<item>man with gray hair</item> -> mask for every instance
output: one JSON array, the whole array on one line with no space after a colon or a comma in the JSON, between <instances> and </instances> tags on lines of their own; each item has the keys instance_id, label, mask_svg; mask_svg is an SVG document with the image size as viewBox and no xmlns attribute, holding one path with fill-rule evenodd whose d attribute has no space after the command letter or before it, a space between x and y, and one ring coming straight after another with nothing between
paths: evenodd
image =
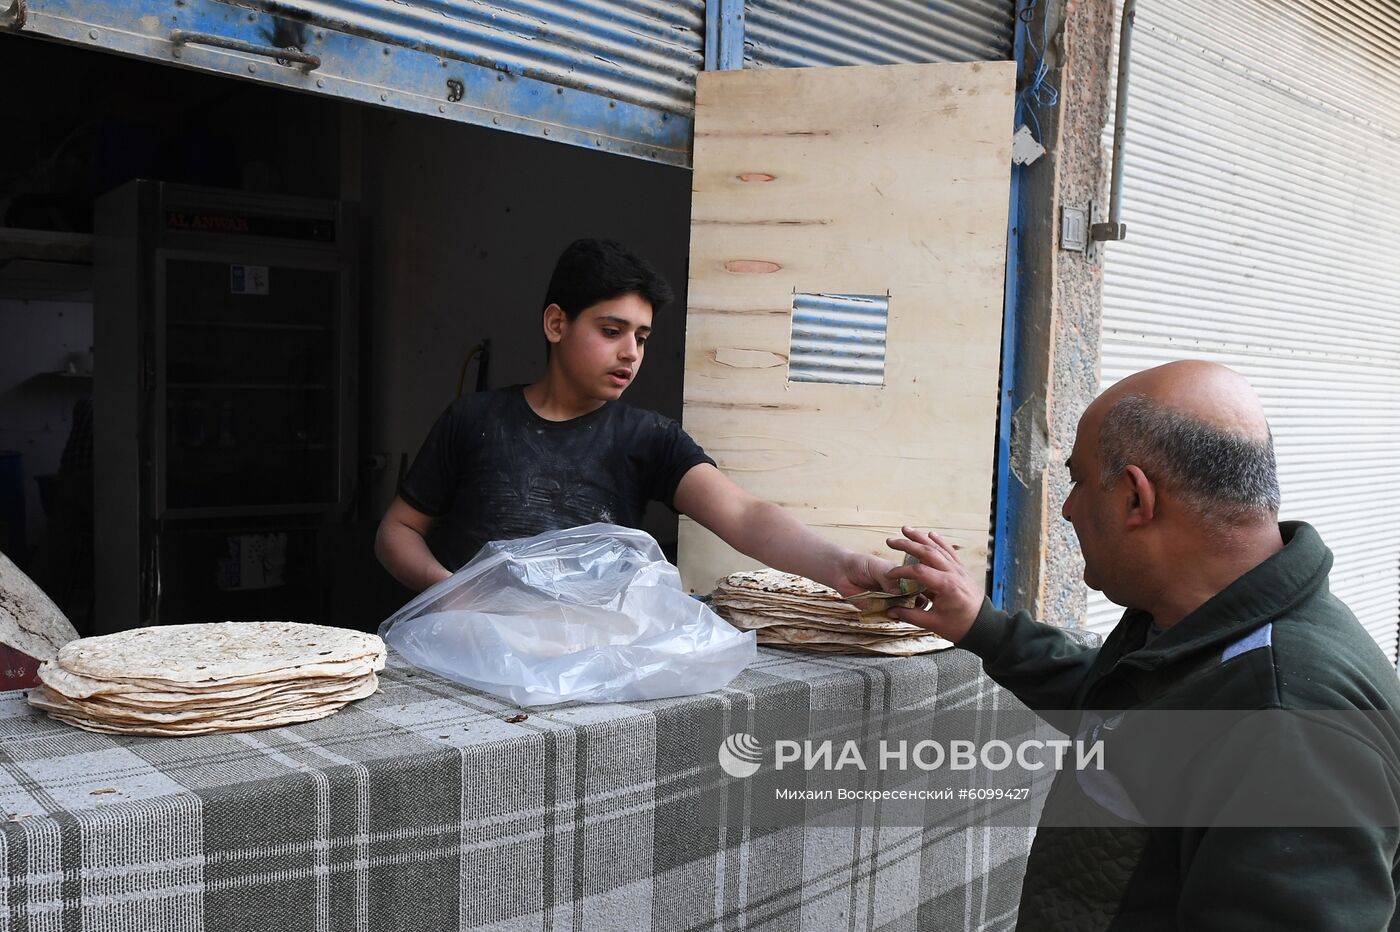
<instances>
[{"instance_id":1,"label":"man with gray hair","mask_svg":"<svg viewBox=\"0 0 1400 932\"><path fill-rule=\"evenodd\" d=\"M1027 864L1018 930L1400 930L1395 908L1400 879L1400 761L1394 729L1368 733L1351 724L1372 713L1391 720L1400 703L1397 672L1349 610L1327 588L1332 555L1313 528L1301 522L1277 522L1280 498L1270 431L1258 398L1243 377L1221 365L1186 360L1141 372L1109 388L1084 411L1068 465L1073 487L1063 507L1083 550L1085 582L1128 609L1101 647L1087 647L1064 630L992 607L945 540L908 527L889 544L920 561L890 575L921 583L932 605L889 613L936 632L982 658L986 673L1055 725L1121 742L1137 727L1139 752L1125 779L1064 771L1054 781ZM1353 716L1297 742L1247 741L1235 727L1203 738L1205 753L1189 758L1151 754L1158 735L1143 724L1155 713L1217 710ZM1309 788L1299 813L1327 813L1316 821L1257 824L1231 819L1283 781ZM1141 815L1161 811L1163 795L1180 806L1163 820ZM1171 777L1132 781L1139 773L1166 770ZM1362 795L1372 806L1353 818Z\"/></svg>"}]
</instances>

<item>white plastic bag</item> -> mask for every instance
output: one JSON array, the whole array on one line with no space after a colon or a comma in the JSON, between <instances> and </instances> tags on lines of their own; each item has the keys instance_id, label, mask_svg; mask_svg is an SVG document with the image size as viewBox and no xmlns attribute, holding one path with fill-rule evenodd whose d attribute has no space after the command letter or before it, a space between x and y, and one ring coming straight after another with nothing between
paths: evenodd
<instances>
[{"instance_id":1,"label":"white plastic bag","mask_svg":"<svg viewBox=\"0 0 1400 932\"><path fill-rule=\"evenodd\" d=\"M725 686L757 656L755 634L738 631L682 589L678 571L663 556L655 540L643 531L606 524L594 524L518 540L490 542L469 564L415 598L380 626L379 635L404 658L420 667L527 707L570 701L609 702L646 700L709 692Z\"/></svg>"}]
</instances>

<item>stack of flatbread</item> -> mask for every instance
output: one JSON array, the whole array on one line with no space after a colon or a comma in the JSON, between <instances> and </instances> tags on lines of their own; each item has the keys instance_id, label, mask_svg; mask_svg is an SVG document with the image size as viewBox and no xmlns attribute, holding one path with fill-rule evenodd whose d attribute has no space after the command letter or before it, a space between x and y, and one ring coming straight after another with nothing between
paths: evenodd
<instances>
[{"instance_id":1,"label":"stack of flatbread","mask_svg":"<svg viewBox=\"0 0 1400 932\"><path fill-rule=\"evenodd\" d=\"M914 625L888 619L884 613L895 605L910 605L917 596L892 597L882 593L864 593L865 598L853 596L866 611L829 588L803 577L768 569L734 573L718 582L710 606L738 629L756 631L758 644L825 653L907 656L935 651L953 646L950 642Z\"/></svg>"},{"instance_id":2,"label":"stack of flatbread","mask_svg":"<svg viewBox=\"0 0 1400 932\"><path fill-rule=\"evenodd\" d=\"M40 685L29 692L29 702L55 718L87 730L132 735L194 735L255 730L323 718L377 690L377 672L385 666L385 647L379 636L330 627L286 622L227 622L150 627L70 642L39 668Z\"/></svg>"}]
</instances>

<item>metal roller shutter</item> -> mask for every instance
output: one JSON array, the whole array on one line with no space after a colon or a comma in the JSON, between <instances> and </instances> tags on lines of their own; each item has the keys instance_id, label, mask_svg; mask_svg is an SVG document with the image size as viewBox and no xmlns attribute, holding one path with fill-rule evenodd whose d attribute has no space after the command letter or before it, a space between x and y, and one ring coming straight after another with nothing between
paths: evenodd
<instances>
[{"instance_id":1,"label":"metal roller shutter","mask_svg":"<svg viewBox=\"0 0 1400 932\"><path fill-rule=\"evenodd\" d=\"M22 0L9 26L16 31L361 102L419 112L663 162L688 165L696 74L702 69L706 0L323 0L177 0ZM274 53L290 47L298 50L290 59Z\"/></svg>"},{"instance_id":2,"label":"metal roller shutter","mask_svg":"<svg viewBox=\"0 0 1400 932\"><path fill-rule=\"evenodd\" d=\"M745 67L790 67L874 64L1006 60L1012 57L1014 3L1010 0L964 0L935 4L901 0L751 0L745 6Z\"/></svg>"},{"instance_id":3,"label":"metal roller shutter","mask_svg":"<svg viewBox=\"0 0 1400 932\"><path fill-rule=\"evenodd\" d=\"M1336 555L1331 584L1393 660L1396 656L1400 585L1400 500L1390 488L1400 472L1400 123L1400 7L1386 0L1276 4L1253 0L1159 0L1138 5L1134 39L1123 204L1129 239L1107 246L1101 362L1104 387L1141 368L1184 357L1216 359L1247 375L1264 400L1274 430L1283 494L1283 516L1314 523ZM1122 610L1091 592L1086 626L1106 632Z\"/></svg>"}]
</instances>

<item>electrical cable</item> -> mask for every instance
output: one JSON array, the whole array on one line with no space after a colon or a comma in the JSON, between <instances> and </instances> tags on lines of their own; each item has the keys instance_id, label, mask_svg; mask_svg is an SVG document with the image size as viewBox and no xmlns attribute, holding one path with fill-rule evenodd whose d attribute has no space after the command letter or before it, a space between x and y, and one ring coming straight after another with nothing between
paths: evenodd
<instances>
[{"instance_id":1,"label":"electrical cable","mask_svg":"<svg viewBox=\"0 0 1400 932\"><path fill-rule=\"evenodd\" d=\"M1041 129L1035 113L1036 108L1051 108L1059 103L1059 89L1047 80L1050 68L1044 54L1048 43L1049 15L1042 16L1040 46L1036 44L1032 31L1032 25L1039 0L1025 0L1017 15L1026 31L1026 42L1031 55L1030 60L1033 65L1030 80L1017 96L1016 111L1018 122L1029 125L1036 142L1043 144Z\"/></svg>"}]
</instances>

